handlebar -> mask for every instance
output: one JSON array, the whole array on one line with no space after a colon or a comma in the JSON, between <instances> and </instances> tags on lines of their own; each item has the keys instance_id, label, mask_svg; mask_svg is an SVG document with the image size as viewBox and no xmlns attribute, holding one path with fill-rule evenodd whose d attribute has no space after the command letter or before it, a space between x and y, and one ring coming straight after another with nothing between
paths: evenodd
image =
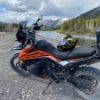
<instances>
[{"instance_id":1,"label":"handlebar","mask_svg":"<svg viewBox=\"0 0 100 100\"><path fill-rule=\"evenodd\" d=\"M37 20L33 25L33 30L40 30L40 29L43 25L44 24L38 25L38 22L42 19L37 19Z\"/></svg>"}]
</instances>

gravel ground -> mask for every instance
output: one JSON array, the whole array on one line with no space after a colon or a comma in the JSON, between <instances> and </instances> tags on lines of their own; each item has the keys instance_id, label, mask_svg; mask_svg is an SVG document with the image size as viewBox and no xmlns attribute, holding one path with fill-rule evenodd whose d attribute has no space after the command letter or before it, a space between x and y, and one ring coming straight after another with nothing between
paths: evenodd
<instances>
[{"instance_id":1,"label":"gravel ground","mask_svg":"<svg viewBox=\"0 0 100 100\"><path fill-rule=\"evenodd\" d=\"M63 83L55 84L55 83L51 85L45 94L43 96L42 93L43 89L45 89L45 88L49 82L49 80L45 79L41 79L34 76L30 77L23 77L18 74L15 72L14 72L12 68L11 68L9 63L12 56L13 56L13 52L11 50L12 47L15 39L15 37L13 33L8 33L10 34L4 33L0 33L0 100L100 100L100 90L99 85L97 89L96 88L96 93L94 95L90 96L85 95L77 90L76 88L69 83ZM49 39L47 39L48 41L53 42L56 47L57 41ZM40 39L44 37L38 36L39 40ZM96 64L99 68L100 63Z\"/></svg>"}]
</instances>

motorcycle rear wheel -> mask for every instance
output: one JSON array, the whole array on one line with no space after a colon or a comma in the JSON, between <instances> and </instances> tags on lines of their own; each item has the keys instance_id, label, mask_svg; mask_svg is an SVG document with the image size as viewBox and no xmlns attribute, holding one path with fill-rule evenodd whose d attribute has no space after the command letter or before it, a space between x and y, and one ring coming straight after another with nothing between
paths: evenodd
<instances>
[{"instance_id":1,"label":"motorcycle rear wheel","mask_svg":"<svg viewBox=\"0 0 100 100\"><path fill-rule=\"evenodd\" d=\"M83 90L84 93L88 95L92 95L94 92L94 88L98 85L98 76L97 76L97 73L95 73L94 68L91 67L85 67L86 66L77 69L77 71L74 73L74 77L80 78L84 80L90 84L89 88L87 88ZM84 84L85 85L85 83ZM81 81L81 80L80 80ZM81 83L81 82L80 83Z\"/></svg>"}]
</instances>

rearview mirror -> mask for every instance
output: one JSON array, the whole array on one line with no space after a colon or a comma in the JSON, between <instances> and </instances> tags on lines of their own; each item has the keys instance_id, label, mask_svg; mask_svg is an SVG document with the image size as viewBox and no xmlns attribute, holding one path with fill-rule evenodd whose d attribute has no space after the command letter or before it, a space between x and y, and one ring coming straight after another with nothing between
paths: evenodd
<instances>
[{"instance_id":1,"label":"rearview mirror","mask_svg":"<svg viewBox=\"0 0 100 100\"><path fill-rule=\"evenodd\" d=\"M43 19L43 15L38 15L38 20L42 20Z\"/></svg>"}]
</instances>

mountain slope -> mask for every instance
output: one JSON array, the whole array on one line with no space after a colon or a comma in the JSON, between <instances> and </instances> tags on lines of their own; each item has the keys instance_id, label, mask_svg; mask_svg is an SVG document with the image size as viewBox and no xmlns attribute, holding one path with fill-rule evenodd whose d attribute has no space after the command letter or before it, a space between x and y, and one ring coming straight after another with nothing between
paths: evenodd
<instances>
[{"instance_id":1,"label":"mountain slope","mask_svg":"<svg viewBox=\"0 0 100 100\"><path fill-rule=\"evenodd\" d=\"M57 19L49 19L41 21L41 22L43 25L43 29L46 30L51 30L56 29L66 20L68 19L66 18L62 19L64 18L59 18Z\"/></svg>"},{"instance_id":2,"label":"mountain slope","mask_svg":"<svg viewBox=\"0 0 100 100\"><path fill-rule=\"evenodd\" d=\"M92 34L95 33L95 29L98 27L100 27L100 6L87 12L83 14L82 14L79 16L73 19L71 19L65 22L61 25L61 29L64 33L64 31L69 32L71 32L83 34L84 32L84 34L89 33L91 34L92 32Z\"/></svg>"},{"instance_id":3,"label":"mountain slope","mask_svg":"<svg viewBox=\"0 0 100 100\"><path fill-rule=\"evenodd\" d=\"M100 16L100 6L96 8L87 12L83 14L78 17L78 18L82 17L80 18L90 19L91 18L92 19Z\"/></svg>"}]
</instances>

